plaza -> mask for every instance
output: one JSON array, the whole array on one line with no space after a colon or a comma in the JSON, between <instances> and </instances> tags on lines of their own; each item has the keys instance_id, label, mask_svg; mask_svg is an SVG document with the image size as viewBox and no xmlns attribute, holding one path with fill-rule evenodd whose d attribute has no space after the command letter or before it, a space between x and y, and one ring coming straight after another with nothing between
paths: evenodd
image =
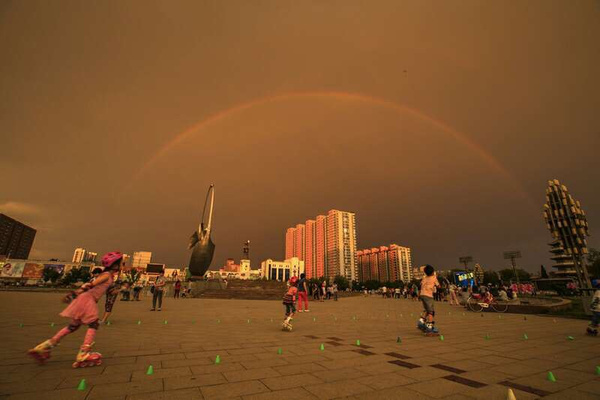
<instances>
[{"instance_id":1,"label":"plaza","mask_svg":"<svg viewBox=\"0 0 600 400\"><path fill-rule=\"evenodd\" d=\"M360 296L343 298L338 301L310 302L311 313L296 314L293 333L280 330L283 313L281 301L197 299L165 299L162 312L150 312L149 297L139 302L116 302L110 326L101 326L94 349L104 355L102 366L78 369L71 366L86 329L81 329L61 342L46 365L39 366L25 355L26 350L52 335L67 322L57 314L62 310L61 293L0 292L1 330L0 399L89 400L218 399L429 399L506 399L510 387L518 399L600 399L600 377L595 370L600 363L600 338L584 336L587 321L531 315L486 313L478 314L437 302L436 320L443 337L426 337L414 327L422 304L410 300ZM85 379L85 390L78 390L81 379ZM548 372L553 372L556 382L548 380ZM154 373L147 374L150 365Z\"/></svg>"}]
</instances>

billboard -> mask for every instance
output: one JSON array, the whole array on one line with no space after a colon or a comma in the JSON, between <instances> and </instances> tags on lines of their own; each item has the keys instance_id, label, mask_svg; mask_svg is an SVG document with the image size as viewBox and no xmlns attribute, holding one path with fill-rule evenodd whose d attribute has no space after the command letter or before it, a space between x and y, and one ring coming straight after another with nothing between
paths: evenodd
<instances>
[{"instance_id":1,"label":"billboard","mask_svg":"<svg viewBox=\"0 0 600 400\"><path fill-rule=\"evenodd\" d=\"M0 274L1 277L6 278L21 278L23 274L24 270L25 264L24 262L6 262L2 267Z\"/></svg>"},{"instance_id":2,"label":"billboard","mask_svg":"<svg viewBox=\"0 0 600 400\"><path fill-rule=\"evenodd\" d=\"M33 263L25 263L23 274L22 273L23 278L34 279L41 279L43 275L44 266L43 264Z\"/></svg>"},{"instance_id":3,"label":"billboard","mask_svg":"<svg viewBox=\"0 0 600 400\"><path fill-rule=\"evenodd\" d=\"M163 272L165 268L165 265L163 264L152 263L148 263L146 268L146 272L149 273L158 273L156 274Z\"/></svg>"},{"instance_id":4,"label":"billboard","mask_svg":"<svg viewBox=\"0 0 600 400\"><path fill-rule=\"evenodd\" d=\"M44 264L44 269L52 269L59 273L57 274L61 274L63 273L65 269L65 265L63 264Z\"/></svg>"}]
</instances>

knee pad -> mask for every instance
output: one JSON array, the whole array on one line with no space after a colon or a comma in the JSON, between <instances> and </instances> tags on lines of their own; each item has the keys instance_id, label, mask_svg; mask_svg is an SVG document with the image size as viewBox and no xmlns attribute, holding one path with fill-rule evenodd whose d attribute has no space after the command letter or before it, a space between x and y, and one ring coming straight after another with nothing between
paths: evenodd
<instances>
[{"instance_id":1,"label":"knee pad","mask_svg":"<svg viewBox=\"0 0 600 400\"><path fill-rule=\"evenodd\" d=\"M99 329L100 325L98 320L96 320L87 325L89 328L97 330Z\"/></svg>"},{"instance_id":2,"label":"knee pad","mask_svg":"<svg viewBox=\"0 0 600 400\"><path fill-rule=\"evenodd\" d=\"M67 327L68 330L72 333L79 329L80 325L78 324L76 324L70 323Z\"/></svg>"}]
</instances>

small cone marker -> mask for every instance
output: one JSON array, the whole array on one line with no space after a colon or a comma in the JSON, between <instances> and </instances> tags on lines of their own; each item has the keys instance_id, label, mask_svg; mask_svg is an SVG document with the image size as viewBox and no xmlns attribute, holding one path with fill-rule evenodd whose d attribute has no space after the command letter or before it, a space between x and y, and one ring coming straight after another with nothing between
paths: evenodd
<instances>
[{"instance_id":1,"label":"small cone marker","mask_svg":"<svg viewBox=\"0 0 600 400\"><path fill-rule=\"evenodd\" d=\"M219 318L217 321L217 323L220 323L221 322Z\"/></svg>"},{"instance_id":2,"label":"small cone marker","mask_svg":"<svg viewBox=\"0 0 600 400\"><path fill-rule=\"evenodd\" d=\"M549 371L547 376L547 380L551 382L556 382L556 379L554 375L551 371Z\"/></svg>"},{"instance_id":3,"label":"small cone marker","mask_svg":"<svg viewBox=\"0 0 600 400\"><path fill-rule=\"evenodd\" d=\"M571 341L575 340L574 339L574 337L572 336L567 336L567 339Z\"/></svg>"},{"instance_id":4,"label":"small cone marker","mask_svg":"<svg viewBox=\"0 0 600 400\"><path fill-rule=\"evenodd\" d=\"M220 355L217 355L215 359L215 364L220 364L221 362L221 360Z\"/></svg>"},{"instance_id":5,"label":"small cone marker","mask_svg":"<svg viewBox=\"0 0 600 400\"><path fill-rule=\"evenodd\" d=\"M164 325L167 325L168 323L168 321L166 320L164 320Z\"/></svg>"},{"instance_id":6,"label":"small cone marker","mask_svg":"<svg viewBox=\"0 0 600 400\"><path fill-rule=\"evenodd\" d=\"M357 339L356 342L356 346L360 346L361 345L360 340Z\"/></svg>"},{"instance_id":7,"label":"small cone marker","mask_svg":"<svg viewBox=\"0 0 600 400\"><path fill-rule=\"evenodd\" d=\"M137 323L137 325L141 325L141 320L138 320Z\"/></svg>"},{"instance_id":8,"label":"small cone marker","mask_svg":"<svg viewBox=\"0 0 600 400\"><path fill-rule=\"evenodd\" d=\"M525 340L528 340L528 335L525 333L523 336L524 341Z\"/></svg>"},{"instance_id":9,"label":"small cone marker","mask_svg":"<svg viewBox=\"0 0 600 400\"><path fill-rule=\"evenodd\" d=\"M248 318L247 323L250 324L250 319L249 320Z\"/></svg>"},{"instance_id":10,"label":"small cone marker","mask_svg":"<svg viewBox=\"0 0 600 400\"><path fill-rule=\"evenodd\" d=\"M86 388L86 383L85 379L81 379L80 383L78 385L77 390L80 391L85 391L87 387Z\"/></svg>"},{"instance_id":11,"label":"small cone marker","mask_svg":"<svg viewBox=\"0 0 600 400\"><path fill-rule=\"evenodd\" d=\"M399 345L402 341L400 336L398 336L397 338L397 342Z\"/></svg>"},{"instance_id":12,"label":"small cone marker","mask_svg":"<svg viewBox=\"0 0 600 400\"><path fill-rule=\"evenodd\" d=\"M55 323L53 322L49 325L52 327L56 326L55 325Z\"/></svg>"},{"instance_id":13,"label":"small cone marker","mask_svg":"<svg viewBox=\"0 0 600 400\"><path fill-rule=\"evenodd\" d=\"M316 317L313 317L313 322L316 322Z\"/></svg>"},{"instance_id":14,"label":"small cone marker","mask_svg":"<svg viewBox=\"0 0 600 400\"><path fill-rule=\"evenodd\" d=\"M596 366L596 375L600 376L600 366Z\"/></svg>"},{"instance_id":15,"label":"small cone marker","mask_svg":"<svg viewBox=\"0 0 600 400\"><path fill-rule=\"evenodd\" d=\"M153 375L154 372L152 364L151 366L150 364L146 372L146 375Z\"/></svg>"},{"instance_id":16,"label":"small cone marker","mask_svg":"<svg viewBox=\"0 0 600 400\"><path fill-rule=\"evenodd\" d=\"M325 347L324 349L324 344L321 344L320 346L320 350L323 351L324 351Z\"/></svg>"},{"instance_id":17,"label":"small cone marker","mask_svg":"<svg viewBox=\"0 0 600 400\"><path fill-rule=\"evenodd\" d=\"M442 335L440 335L440 341L444 341L444 336Z\"/></svg>"},{"instance_id":18,"label":"small cone marker","mask_svg":"<svg viewBox=\"0 0 600 400\"><path fill-rule=\"evenodd\" d=\"M24 325L22 324L24 323L20 323L19 326L21 328L23 328Z\"/></svg>"},{"instance_id":19,"label":"small cone marker","mask_svg":"<svg viewBox=\"0 0 600 400\"><path fill-rule=\"evenodd\" d=\"M386 314L386 318L389 318L389 314Z\"/></svg>"},{"instance_id":20,"label":"small cone marker","mask_svg":"<svg viewBox=\"0 0 600 400\"><path fill-rule=\"evenodd\" d=\"M507 400L516 400L516 398L511 388L508 389Z\"/></svg>"},{"instance_id":21,"label":"small cone marker","mask_svg":"<svg viewBox=\"0 0 600 400\"><path fill-rule=\"evenodd\" d=\"M111 321L109 320L107 320L107 324L105 325L110 326L111 325Z\"/></svg>"},{"instance_id":22,"label":"small cone marker","mask_svg":"<svg viewBox=\"0 0 600 400\"><path fill-rule=\"evenodd\" d=\"M279 347L277 352L279 356L280 355L282 354L282 349L280 348Z\"/></svg>"},{"instance_id":23,"label":"small cone marker","mask_svg":"<svg viewBox=\"0 0 600 400\"><path fill-rule=\"evenodd\" d=\"M490 338L489 334L486 334L485 339L486 340L490 340Z\"/></svg>"}]
</instances>

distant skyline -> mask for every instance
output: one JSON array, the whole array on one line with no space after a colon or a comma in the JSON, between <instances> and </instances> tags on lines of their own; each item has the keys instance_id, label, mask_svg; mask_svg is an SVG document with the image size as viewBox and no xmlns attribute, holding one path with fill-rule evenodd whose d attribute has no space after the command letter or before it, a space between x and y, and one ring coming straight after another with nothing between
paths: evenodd
<instances>
[{"instance_id":1,"label":"distant skyline","mask_svg":"<svg viewBox=\"0 0 600 400\"><path fill-rule=\"evenodd\" d=\"M412 249L414 266L429 263L441 269L459 267L458 257L470 255L485 268L507 268L502 251L521 250L519 264L532 271L551 264L547 244L551 239L541 215L548 179L560 179L586 211L592 235L600 224L600 164L596 153L600 146L599 5L598 1L458 2L380 0L368 3L356 0L309 2L190 1L143 3L110 0L100 3L32 0L0 2L0 43L5 50L0 69L0 143L3 150L0 160L0 211L38 230L30 257L70 259L78 246L102 253L116 249L128 252L152 250L154 260L177 266L188 264L187 240L199 223L208 184L216 184L213 240L217 248L211 269L218 269L229 256L239 261L244 241L250 240L253 267L266 258L283 259L285 229L334 208L356 213L358 249L394 242ZM590 246L600 248L598 235L589 237Z\"/></svg>"}]
</instances>

